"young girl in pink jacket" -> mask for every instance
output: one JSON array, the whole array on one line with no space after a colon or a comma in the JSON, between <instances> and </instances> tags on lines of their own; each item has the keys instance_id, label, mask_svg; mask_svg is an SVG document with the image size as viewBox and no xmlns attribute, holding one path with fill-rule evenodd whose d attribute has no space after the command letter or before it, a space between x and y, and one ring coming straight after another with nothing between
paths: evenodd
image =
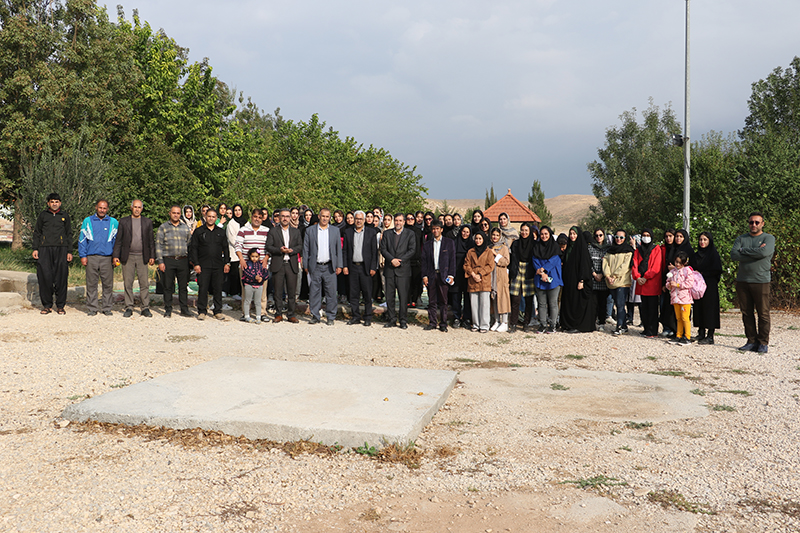
<instances>
[{"instance_id":1,"label":"young girl in pink jacket","mask_svg":"<svg viewBox=\"0 0 800 533\"><path fill-rule=\"evenodd\" d=\"M690 292L693 285L693 269L688 266L689 260L687 252L680 252L675 256L674 265L667 275L667 287L670 291L670 301L674 308L677 322L677 334L675 339L669 342L679 345L689 345L691 337L690 313L693 300Z\"/></svg>"}]
</instances>

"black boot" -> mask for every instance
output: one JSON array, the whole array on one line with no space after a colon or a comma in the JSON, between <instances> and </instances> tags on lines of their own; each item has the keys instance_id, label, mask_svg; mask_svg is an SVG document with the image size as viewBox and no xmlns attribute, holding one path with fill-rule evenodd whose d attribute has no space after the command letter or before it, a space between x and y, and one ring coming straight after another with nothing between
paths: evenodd
<instances>
[{"instance_id":1,"label":"black boot","mask_svg":"<svg viewBox=\"0 0 800 533\"><path fill-rule=\"evenodd\" d=\"M715 344L714 339L714 331L716 331L713 328L709 329L707 334L703 340L699 341L699 344L710 345L711 345Z\"/></svg>"},{"instance_id":2,"label":"black boot","mask_svg":"<svg viewBox=\"0 0 800 533\"><path fill-rule=\"evenodd\" d=\"M696 338L696 339L698 342L704 340L706 337L706 329L704 328L699 328L697 337Z\"/></svg>"}]
</instances>

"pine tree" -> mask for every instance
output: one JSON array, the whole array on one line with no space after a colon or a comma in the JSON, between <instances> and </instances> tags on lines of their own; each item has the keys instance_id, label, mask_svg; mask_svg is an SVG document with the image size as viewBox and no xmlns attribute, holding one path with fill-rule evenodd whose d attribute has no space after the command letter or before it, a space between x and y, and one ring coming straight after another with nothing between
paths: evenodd
<instances>
[{"instance_id":1,"label":"pine tree","mask_svg":"<svg viewBox=\"0 0 800 533\"><path fill-rule=\"evenodd\" d=\"M542 189L541 184L538 180L534 180L532 186L531 191L528 196L528 200L529 208L542 220L541 225L550 225L552 221L552 215L546 206L544 193Z\"/></svg>"}]
</instances>

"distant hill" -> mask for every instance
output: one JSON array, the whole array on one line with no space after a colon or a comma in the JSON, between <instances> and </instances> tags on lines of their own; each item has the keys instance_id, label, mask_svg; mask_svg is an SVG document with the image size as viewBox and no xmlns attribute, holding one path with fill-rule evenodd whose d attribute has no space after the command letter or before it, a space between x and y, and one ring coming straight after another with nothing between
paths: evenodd
<instances>
[{"instance_id":1,"label":"distant hill","mask_svg":"<svg viewBox=\"0 0 800 533\"><path fill-rule=\"evenodd\" d=\"M572 195L561 195L544 200L546 205L553 217L553 225L556 232L565 232L573 225L577 224L589 212L589 208L598 202L593 195L570 194ZM467 209L478 206L483 210L484 199L446 199L451 211L457 211L463 215ZM426 199L426 207L432 211L442 207L443 200L437 199Z\"/></svg>"}]
</instances>

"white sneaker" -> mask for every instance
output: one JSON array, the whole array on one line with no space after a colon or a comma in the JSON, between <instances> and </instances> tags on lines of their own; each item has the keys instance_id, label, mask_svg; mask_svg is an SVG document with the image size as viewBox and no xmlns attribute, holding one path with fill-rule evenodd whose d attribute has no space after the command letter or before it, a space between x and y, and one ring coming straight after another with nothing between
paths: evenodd
<instances>
[{"instance_id":1,"label":"white sneaker","mask_svg":"<svg viewBox=\"0 0 800 533\"><path fill-rule=\"evenodd\" d=\"M222 309L224 311L231 310L233 309L230 305L226 304L223 304Z\"/></svg>"},{"instance_id":2,"label":"white sneaker","mask_svg":"<svg viewBox=\"0 0 800 533\"><path fill-rule=\"evenodd\" d=\"M500 322L496 322L490 327L490 331L497 331L498 328L500 324L498 323Z\"/></svg>"},{"instance_id":3,"label":"white sneaker","mask_svg":"<svg viewBox=\"0 0 800 533\"><path fill-rule=\"evenodd\" d=\"M236 301L241 301L242 299L241 295L234 295L232 298Z\"/></svg>"},{"instance_id":4,"label":"white sneaker","mask_svg":"<svg viewBox=\"0 0 800 533\"><path fill-rule=\"evenodd\" d=\"M498 332L507 332L508 330L508 325L507 323L503 323L499 325L499 327L495 330Z\"/></svg>"},{"instance_id":5,"label":"white sneaker","mask_svg":"<svg viewBox=\"0 0 800 533\"><path fill-rule=\"evenodd\" d=\"M225 291L221 291L221 296L223 297L227 297L227 293Z\"/></svg>"}]
</instances>

